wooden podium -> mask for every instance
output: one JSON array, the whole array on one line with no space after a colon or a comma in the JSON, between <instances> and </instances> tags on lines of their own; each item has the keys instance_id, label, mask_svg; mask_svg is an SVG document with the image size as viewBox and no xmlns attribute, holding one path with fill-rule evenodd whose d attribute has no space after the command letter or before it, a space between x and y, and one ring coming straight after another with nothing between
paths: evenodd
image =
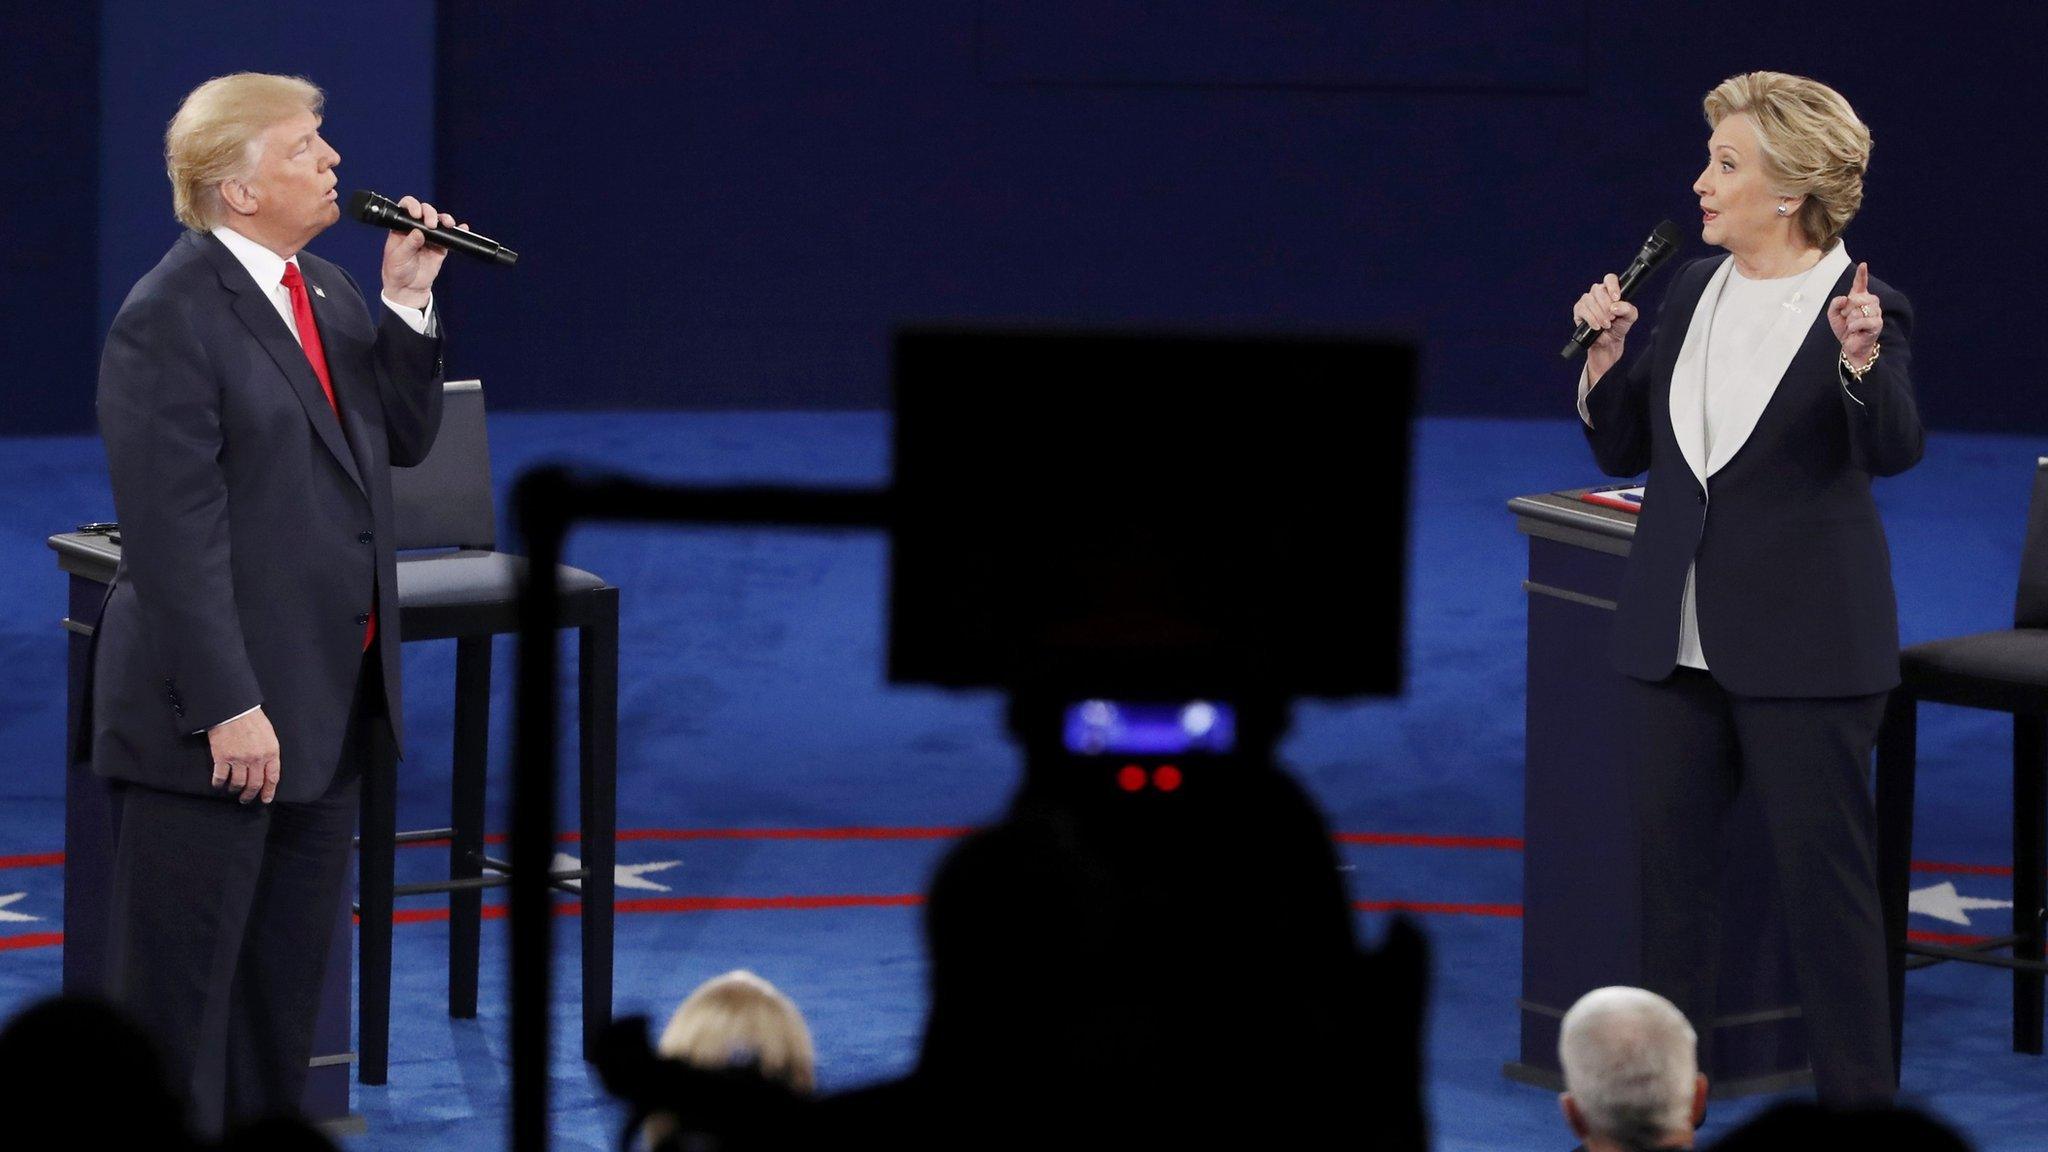
<instances>
[{"instance_id":1,"label":"wooden podium","mask_svg":"<svg viewBox=\"0 0 2048 1152\"><path fill-rule=\"evenodd\" d=\"M1583 502L1578 490L1515 498L1508 505L1529 544L1528 593L1523 955L1519 1056L1504 1068L1509 1078L1553 1089L1562 1087L1556 1046L1562 1016L1578 997L1597 986L1641 984L1638 867L1618 722L1621 676L1607 661L1608 634L1636 521L1633 514ZM1692 1021L1703 1042L1712 1034L1707 1072L1715 1097L1779 1091L1810 1082L1799 1007L1761 813L1745 791L1731 814L1724 850L1718 1009L1711 1022Z\"/></svg>"},{"instance_id":2,"label":"wooden podium","mask_svg":"<svg viewBox=\"0 0 2048 1152\"><path fill-rule=\"evenodd\" d=\"M69 581L67 615L62 624L69 634L67 733L66 748L63 991L94 994L104 991L108 924L116 817L108 783L76 758L90 644L120 553L119 538L97 533L65 533L48 538ZM360 1131L363 1124L349 1113L349 1067L355 1059L351 1044L354 925L346 900L338 912L316 1026L314 1055L302 1105L304 1115L334 1134Z\"/></svg>"}]
</instances>

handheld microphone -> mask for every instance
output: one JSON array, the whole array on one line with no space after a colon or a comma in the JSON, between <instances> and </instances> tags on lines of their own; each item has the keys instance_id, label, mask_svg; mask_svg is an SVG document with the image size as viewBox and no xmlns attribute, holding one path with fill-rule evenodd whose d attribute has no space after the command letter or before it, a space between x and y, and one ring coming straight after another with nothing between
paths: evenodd
<instances>
[{"instance_id":1,"label":"handheld microphone","mask_svg":"<svg viewBox=\"0 0 2048 1152\"><path fill-rule=\"evenodd\" d=\"M395 202L367 190L356 190L349 198L348 213L364 223L398 232L418 231L424 233L428 243L502 265L513 265L519 257L516 252L486 236L445 226L426 228Z\"/></svg>"},{"instance_id":2,"label":"handheld microphone","mask_svg":"<svg viewBox=\"0 0 2048 1152\"><path fill-rule=\"evenodd\" d=\"M1675 252L1682 235L1674 223L1666 220L1659 223L1643 244L1638 254L1619 278L1620 296L1625 301L1637 286L1646 279ZM1598 340L1601 331L1582 321L1576 327L1570 342L1562 349L1561 356L1565 361L1576 357Z\"/></svg>"}]
</instances>

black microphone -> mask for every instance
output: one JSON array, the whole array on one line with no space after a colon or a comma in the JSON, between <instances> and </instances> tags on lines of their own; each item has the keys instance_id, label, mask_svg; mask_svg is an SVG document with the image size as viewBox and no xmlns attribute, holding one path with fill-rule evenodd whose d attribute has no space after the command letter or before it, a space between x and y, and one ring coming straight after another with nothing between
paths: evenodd
<instances>
[{"instance_id":1,"label":"black microphone","mask_svg":"<svg viewBox=\"0 0 2048 1152\"><path fill-rule=\"evenodd\" d=\"M415 230L424 233L428 243L502 265L513 265L519 257L516 252L486 236L444 226L427 229L395 202L367 190L356 190L350 197L348 209L350 214L362 222L401 233Z\"/></svg>"},{"instance_id":2,"label":"black microphone","mask_svg":"<svg viewBox=\"0 0 2048 1152\"><path fill-rule=\"evenodd\" d=\"M1676 251L1681 235L1677 226L1668 219L1658 224L1619 280L1621 299L1626 300L1637 286L1646 279ZM1571 340L1561 352L1561 358L1569 360L1583 352L1599 339L1601 332L1582 320L1576 327Z\"/></svg>"}]
</instances>

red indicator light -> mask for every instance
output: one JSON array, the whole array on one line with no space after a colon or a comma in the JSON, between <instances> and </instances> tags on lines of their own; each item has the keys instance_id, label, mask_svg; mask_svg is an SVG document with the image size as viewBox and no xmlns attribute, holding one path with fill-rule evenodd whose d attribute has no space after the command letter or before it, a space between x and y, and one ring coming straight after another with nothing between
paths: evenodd
<instances>
[{"instance_id":1,"label":"red indicator light","mask_svg":"<svg viewBox=\"0 0 2048 1152\"><path fill-rule=\"evenodd\" d=\"M1134 764L1130 764L1123 767L1117 775L1117 785L1126 792L1136 792L1144 789L1147 779L1147 774L1141 766Z\"/></svg>"},{"instance_id":2,"label":"red indicator light","mask_svg":"<svg viewBox=\"0 0 2048 1152\"><path fill-rule=\"evenodd\" d=\"M1183 782L1183 773L1176 765L1167 764L1161 766L1155 770L1152 779L1154 786L1162 792L1171 792L1177 790Z\"/></svg>"}]
</instances>

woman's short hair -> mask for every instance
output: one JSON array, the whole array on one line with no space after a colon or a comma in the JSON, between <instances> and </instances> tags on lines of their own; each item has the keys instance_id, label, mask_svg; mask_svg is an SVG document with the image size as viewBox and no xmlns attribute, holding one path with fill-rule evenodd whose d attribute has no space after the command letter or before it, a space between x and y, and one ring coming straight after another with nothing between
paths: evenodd
<instances>
[{"instance_id":1,"label":"woman's short hair","mask_svg":"<svg viewBox=\"0 0 2048 1152\"><path fill-rule=\"evenodd\" d=\"M815 1056L811 1035L797 1006L771 984L751 972L738 970L710 979L694 990L675 1012L659 1041L660 1054L706 1069L751 1068L804 1094L815 1087Z\"/></svg>"},{"instance_id":2,"label":"woman's short hair","mask_svg":"<svg viewBox=\"0 0 2048 1152\"><path fill-rule=\"evenodd\" d=\"M217 191L226 180L248 177L256 161L261 135L270 127L307 111L320 116L325 96L318 87L299 77L246 72L211 79L188 94L167 128L165 139L166 170L173 188L175 216L189 228L204 231L218 222L222 203Z\"/></svg>"},{"instance_id":3,"label":"woman's short hair","mask_svg":"<svg viewBox=\"0 0 2048 1152\"><path fill-rule=\"evenodd\" d=\"M1807 240L1823 251L1829 251L1861 206L1864 179L1872 147L1871 134L1846 99L1833 89L1810 78L1776 72L1758 71L1728 78L1706 95L1703 104L1708 125L1716 128L1729 114L1744 113L1755 126L1764 167L1778 194L1807 197L1794 218Z\"/></svg>"},{"instance_id":4,"label":"woman's short hair","mask_svg":"<svg viewBox=\"0 0 2048 1152\"><path fill-rule=\"evenodd\" d=\"M1680 1011L1664 998L1640 988L1613 986L1588 991L1566 1014L1560 1027L1559 1056L1566 1086L1592 1132L1647 1149L1678 1132L1690 1130L1697 1071L1696 1034Z\"/></svg>"}]
</instances>

